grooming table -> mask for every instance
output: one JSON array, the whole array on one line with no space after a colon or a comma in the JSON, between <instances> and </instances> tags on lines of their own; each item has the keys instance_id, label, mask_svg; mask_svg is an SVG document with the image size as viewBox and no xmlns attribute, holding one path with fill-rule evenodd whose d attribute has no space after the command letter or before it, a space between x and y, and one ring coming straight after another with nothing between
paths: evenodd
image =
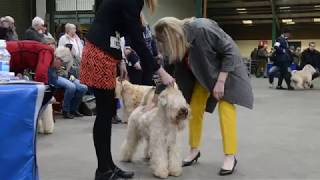
<instances>
[{"instance_id":1,"label":"grooming table","mask_svg":"<svg viewBox=\"0 0 320 180\"><path fill-rule=\"evenodd\" d=\"M36 146L37 120L43 102L45 90L45 86L41 84L28 82L30 83L16 84L0 84L0 180L35 180L39 179L36 158Z\"/></svg>"}]
</instances>

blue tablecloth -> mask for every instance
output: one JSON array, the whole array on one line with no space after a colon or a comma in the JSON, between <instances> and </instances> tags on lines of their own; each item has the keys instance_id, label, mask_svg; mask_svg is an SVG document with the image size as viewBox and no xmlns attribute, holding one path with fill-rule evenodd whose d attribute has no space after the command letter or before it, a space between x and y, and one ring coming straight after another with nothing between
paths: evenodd
<instances>
[{"instance_id":1,"label":"blue tablecloth","mask_svg":"<svg viewBox=\"0 0 320 180\"><path fill-rule=\"evenodd\" d=\"M45 87L44 85L27 84L23 85L15 85L0 85L0 180L34 180L38 179L38 173L36 159L36 125L39 112L43 99Z\"/></svg>"}]
</instances>

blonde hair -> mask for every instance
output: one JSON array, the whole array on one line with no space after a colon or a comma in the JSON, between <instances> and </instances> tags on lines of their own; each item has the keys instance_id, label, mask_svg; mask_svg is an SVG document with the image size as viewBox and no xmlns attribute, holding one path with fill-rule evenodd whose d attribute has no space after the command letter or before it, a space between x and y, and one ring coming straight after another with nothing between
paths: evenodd
<instances>
[{"instance_id":1,"label":"blonde hair","mask_svg":"<svg viewBox=\"0 0 320 180\"><path fill-rule=\"evenodd\" d=\"M140 14L140 16L141 22L143 26L147 26L148 24L147 20L146 20L144 15L142 11Z\"/></svg>"},{"instance_id":2,"label":"blonde hair","mask_svg":"<svg viewBox=\"0 0 320 180\"><path fill-rule=\"evenodd\" d=\"M190 22L191 20L192 19L180 20L179 19L172 17L166 17L161 19L156 22L154 27L155 29L155 34L161 54L169 58L169 62L170 64L174 63L178 61L182 61L186 53L189 46L189 44L187 41L184 30L183 28L185 24Z\"/></svg>"},{"instance_id":3,"label":"blonde hair","mask_svg":"<svg viewBox=\"0 0 320 180\"><path fill-rule=\"evenodd\" d=\"M153 14L155 11L158 3L157 0L145 0L145 2L150 10L151 13Z\"/></svg>"}]
</instances>

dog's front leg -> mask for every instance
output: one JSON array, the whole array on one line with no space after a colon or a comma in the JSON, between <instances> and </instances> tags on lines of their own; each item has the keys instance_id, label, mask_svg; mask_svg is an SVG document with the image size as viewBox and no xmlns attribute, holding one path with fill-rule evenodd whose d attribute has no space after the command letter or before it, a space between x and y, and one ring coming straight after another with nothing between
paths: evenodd
<instances>
[{"instance_id":1,"label":"dog's front leg","mask_svg":"<svg viewBox=\"0 0 320 180\"><path fill-rule=\"evenodd\" d=\"M182 162L181 153L179 148L177 144L175 143L169 146L169 175L177 177L181 175L182 171Z\"/></svg>"},{"instance_id":2,"label":"dog's front leg","mask_svg":"<svg viewBox=\"0 0 320 180\"><path fill-rule=\"evenodd\" d=\"M49 104L46 108L43 113L43 118L42 116L43 121L44 133L48 134L52 134L54 130L54 126L53 113L52 104Z\"/></svg>"},{"instance_id":3,"label":"dog's front leg","mask_svg":"<svg viewBox=\"0 0 320 180\"><path fill-rule=\"evenodd\" d=\"M151 167L153 171L153 173L156 177L163 178L163 179L168 177L169 176L168 165L168 161L167 146L164 140L164 135L157 133L153 133L150 138L150 142L151 160Z\"/></svg>"},{"instance_id":4,"label":"dog's front leg","mask_svg":"<svg viewBox=\"0 0 320 180\"><path fill-rule=\"evenodd\" d=\"M132 122L129 122L127 136L124 142L121 147L121 161L127 162L131 162L134 154L135 154L137 147L141 138L141 137L138 131L135 123L136 123L135 119L132 119Z\"/></svg>"},{"instance_id":5,"label":"dog's front leg","mask_svg":"<svg viewBox=\"0 0 320 180\"><path fill-rule=\"evenodd\" d=\"M144 160L149 161L150 159L150 138L146 138L146 145L144 151Z\"/></svg>"}]
</instances>

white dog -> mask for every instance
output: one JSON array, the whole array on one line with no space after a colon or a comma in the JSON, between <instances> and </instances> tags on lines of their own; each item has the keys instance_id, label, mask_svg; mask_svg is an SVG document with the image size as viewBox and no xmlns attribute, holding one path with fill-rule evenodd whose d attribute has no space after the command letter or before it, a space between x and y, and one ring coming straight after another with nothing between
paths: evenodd
<instances>
[{"instance_id":1,"label":"white dog","mask_svg":"<svg viewBox=\"0 0 320 180\"><path fill-rule=\"evenodd\" d=\"M39 116L38 125L38 132L42 134L52 134L54 130L54 124L53 113L52 104L48 104L44 111L42 113L40 117Z\"/></svg>"},{"instance_id":2,"label":"white dog","mask_svg":"<svg viewBox=\"0 0 320 180\"><path fill-rule=\"evenodd\" d=\"M121 118L123 122L127 122L130 115L140 104L142 100L143 97L149 92L153 94L153 92L151 92L152 86L144 86L131 84L129 81L125 80L121 82L117 79L116 92L116 97L122 100L123 104L120 110L121 112L120 114L122 115Z\"/></svg>"},{"instance_id":3,"label":"white dog","mask_svg":"<svg viewBox=\"0 0 320 180\"><path fill-rule=\"evenodd\" d=\"M167 178L169 175L174 176L180 176L182 172L182 161L177 141L178 132L184 129L186 120L189 118L190 113L189 106L178 88L168 87L160 94L157 106L149 111L145 112L143 104L133 111L129 119L128 131L126 139L121 148L121 160L128 162L132 161L133 156L139 143L144 139L146 140L145 157L146 159L150 159L151 167L155 176L162 178Z\"/></svg>"},{"instance_id":4,"label":"white dog","mask_svg":"<svg viewBox=\"0 0 320 180\"><path fill-rule=\"evenodd\" d=\"M296 89L303 89L310 88L310 87L312 84L312 75L317 72L316 71L314 67L308 64L302 69L304 70L298 71L292 71L291 84L291 86L295 88Z\"/></svg>"}]
</instances>

